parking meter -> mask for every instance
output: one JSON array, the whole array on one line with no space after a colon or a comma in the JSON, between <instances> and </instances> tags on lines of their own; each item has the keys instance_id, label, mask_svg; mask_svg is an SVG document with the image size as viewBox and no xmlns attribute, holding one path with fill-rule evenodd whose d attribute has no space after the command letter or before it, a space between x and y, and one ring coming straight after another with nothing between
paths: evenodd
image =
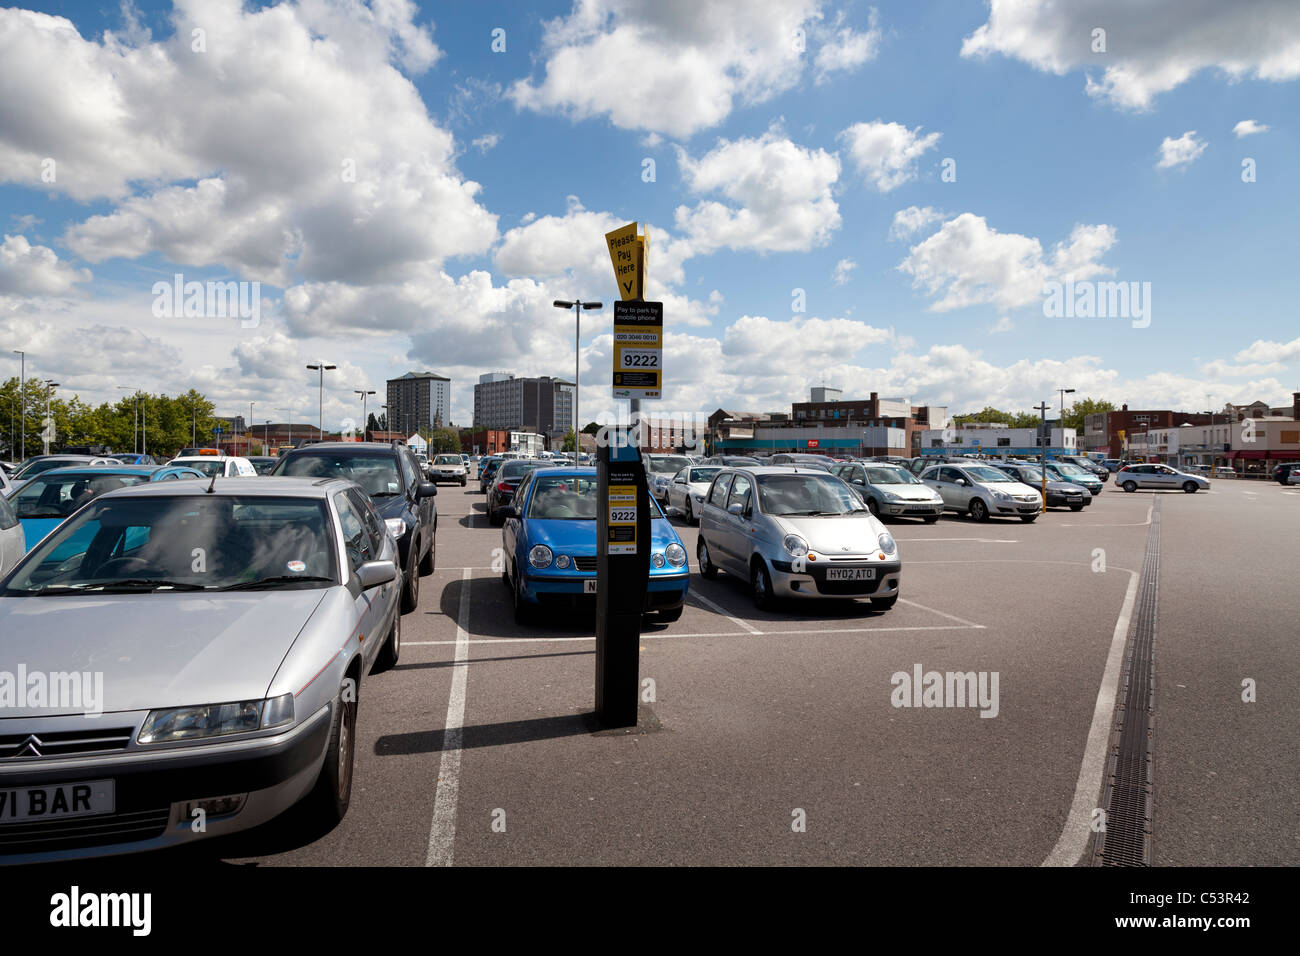
<instances>
[{"instance_id":1,"label":"parking meter","mask_svg":"<svg viewBox=\"0 0 1300 956\"><path fill-rule=\"evenodd\" d=\"M597 717L608 727L636 726L639 694L639 640L650 565L651 516L646 473L638 449L628 429L608 429L607 438L598 449L597 595L595 701Z\"/></svg>"}]
</instances>

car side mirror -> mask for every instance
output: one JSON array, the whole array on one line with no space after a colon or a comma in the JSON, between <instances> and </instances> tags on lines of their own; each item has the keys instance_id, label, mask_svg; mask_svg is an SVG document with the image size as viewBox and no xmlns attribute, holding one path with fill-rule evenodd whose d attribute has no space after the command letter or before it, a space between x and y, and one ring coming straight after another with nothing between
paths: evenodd
<instances>
[{"instance_id":1,"label":"car side mirror","mask_svg":"<svg viewBox=\"0 0 1300 956\"><path fill-rule=\"evenodd\" d=\"M435 497L438 493L436 484L428 482L421 482L417 487L417 498Z\"/></svg>"},{"instance_id":2,"label":"car side mirror","mask_svg":"<svg viewBox=\"0 0 1300 956\"><path fill-rule=\"evenodd\" d=\"M519 519L521 515L517 506L512 504L501 509L503 516L507 519Z\"/></svg>"},{"instance_id":3,"label":"car side mirror","mask_svg":"<svg viewBox=\"0 0 1300 956\"><path fill-rule=\"evenodd\" d=\"M968 484L966 480L962 478L957 478L955 483L960 486L965 486Z\"/></svg>"},{"instance_id":4,"label":"car side mirror","mask_svg":"<svg viewBox=\"0 0 1300 956\"><path fill-rule=\"evenodd\" d=\"M727 512L732 515L741 516L744 510L744 507L741 503L738 502L727 505Z\"/></svg>"},{"instance_id":5,"label":"car side mirror","mask_svg":"<svg viewBox=\"0 0 1300 956\"><path fill-rule=\"evenodd\" d=\"M368 590L389 583L397 578L397 566L391 561L378 560L364 563L355 571L361 586L362 590Z\"/></svg>"}]
</instances>

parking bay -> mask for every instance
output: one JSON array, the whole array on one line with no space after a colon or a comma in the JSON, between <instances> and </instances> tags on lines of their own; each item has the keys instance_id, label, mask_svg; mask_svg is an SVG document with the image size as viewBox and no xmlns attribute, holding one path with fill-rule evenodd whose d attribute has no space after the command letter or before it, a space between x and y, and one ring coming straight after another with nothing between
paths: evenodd
<instances>
[{"instance_id":1,"label":"parking bay","mask_svg":"<svg viewBox=\"0 0 1300 956\"><path fill-rule=\"evenodd\" d=\"M891 525L904 558L903 600L889 613L873 613L860 604L789 606L771 614L755 611L740 581L692 579L692 595L680 622L647 626L641 642L641 677L654 685L637 732L592 732L593 620L563 617L525 628L514 624L506 591L490 564L501 533L488 525L475 490L444 489L439 498L439 570L424 582L421 608L405 618L403 659L394 671L373 677L363 688L353 806L342 826L315 841L261 831L185 851L268 865L674 863L1041 864L1061 839L1117 620L1146 545L1153 494L1124 495L1109 486L1085 513L1051 512L1032 525L947 517L932 526L902 520ZM1264 540L1256 561L1274 561L1300 521L1261 510L1295 503L1267 488L1218 482L1212 495L1161 494L1167 572L1162 579L1157 685L1169 685L1157 730L1157 862L1206 862L1188 831L1210 832L1215 844L1243 840L1265 859L1296 860L1295 834L1285 833L1285 795L1247 753L1273 757L1272 770L1289 765L1284 727L1295 727L1295 704L1271 699L1243 719L1232 686L1239 671L1295 673L1296 652L1266 638L1276 622L1261 619L1234 631L1229 611L1192 600L1222 568L1205 564L1195 541L1203 527L1253 519ZM977 708L894 708L891 677L918 664L926 671L998 672L998 715L986 720ZM1194 758L1208 749L1224 766L1206 808L1207 769ZM1202 725L1207 713L1232 722L1236 741L1220 740ZM1209 636L1219 626L1234 634L1231 667ZM694 563L695 529L674 518ZM1262 786L1264 805L1233 818L1229 809L1246 807Z\"/></svg>"}]
</instances>

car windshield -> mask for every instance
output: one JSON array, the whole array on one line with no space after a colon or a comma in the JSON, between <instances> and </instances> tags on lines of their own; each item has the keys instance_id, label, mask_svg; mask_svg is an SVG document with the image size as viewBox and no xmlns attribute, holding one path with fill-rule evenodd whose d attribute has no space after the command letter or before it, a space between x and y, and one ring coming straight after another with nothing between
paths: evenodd
<instances>
[{"instance_id":1,"label":"car windshield","mask_svg":"<svg viewBox=\"0 0 1300 956\"><path fill-rule=\"evenodd\" d=\"M179 467L191 468L201 472L204 476L223 475L225 467L224 459L212 457L208 458L171 462Z\"/></svg>"},{"instance_id":2,"label":"car windshield","mask_svg":"<svg viewBox=\"0 0 1300 956\"><path fill-rule=\"evenodd\" d=\"M718 467L696 467L689 470L688 483L710 483L716 475L721 469Z\"/></svg>"},{"instance_id":3,"label":"car windshield","mask_svg":"<svg viewBox=\"0 0 1300 956\"><path fill-rule=\"evenodd\" d=\"M535 482L528 512L528 517L542 519L560 519L595 520L597 507L597 480L595 476L582 476L570 475L538 477Z\"/></svg>"},{"instance_id":4,"label":"car windshield","mask_svg":"<svg viewBox=\"0 0 1300 956\"><path fill-rule=\"evenodd\" d=\"M148 475L109 475L75 474L62 475L46 473L32 480L11 497L11 502L19 519L56 518L67 517L93 498L105 492L147 481Z\"/></svg>"},{"instance_id":5,"label":"car windshield","mask_svg":"<svg viewBox=\"0 0 1300 956\"><path fill-rule=\"evenodd\" d=\"M499 471L499 477L505 479L518 478L537 468L542 467L545 463L540 461L524 460L510 460L503 463Z\"/></svg>"},{"instance_id":6,"label":"car windshield","mask_svg":"<svg viewBox=\"0 0 1300 956\"><path fill-rule=\"evenodd\" d=\"M843 481L831 475L800 474L758 475L759 496L762 509L767 514L781 516L809 516L840 515L865 511L858 498Z\"/></svg>"},{"instance_id":7,"label":"car windshield","mask_svg":"<svg viewBox=\"0 0 1300 956\"><path fill-rule=\"evenodd\" d=\"M390 497L402 494L402 481L396 454L322 454L302 453L288 456L282 461L275 474L285 476L328 478L339 478L355 482L372 498Z\"/></svg>"},{"instance_id":8,"label":"car windshield","mask_svg":"<svg viewBox=\"0 0 1300 956\"><path fill-rule=\"evenodd\" d=\"M23 596L94 592L125 593L214 590L260 587L322 587L337 582L333 547L323 500L295 498L190 495L100 499L45 538L8 580L3 596Z\"/></svg>"},{"instance_id":9,"label":"car windshield","mask_svg":"<svg viewBox=\"0 0 1300 956\"><path fill-rule=\"evenodd\" d=\"M921 484L919 480L909 472L897 466L865 466L866 479L868 483L875 485L880 484Z\"/></svg>"},{"instance_id":10,"label":"car windshield","mask_svg":"<svg viewBox=\"0 0 1300 956\"><path fill-rule=\"evenodd\" d=\"M1018 468L1016 473L1022 482L1032 482L1041 483L1043 480L1043 473L1037 468L1031 468L1022 466Z\"/></svg>"},{"instance_id":11,"label":"car windshield","mask_svg":"<svg viewBox=\"0 0 1300 956\"><path fill-rule=\"evenodd\" d=\"M1062 474L1073 475L1087 476L1091 473L1077 465L1067 462L1057 462L1056 467Z\"/></svg>"},{"instance_id":12,"label":"car windshield","mask_svg":"<svg viewBox=\"0 0 1300 956\"><path fill-rule=\"evenodd\" d=\"M78 464L85 464L86 460L64 459L52 458L48 459L35 459L27 462L18 468L10 477L14 481L30 479L34 476L56 468L74 466Z\"/></svg>"},{"instance_id":13,"label":"car windshield","mask_svg":"<svg viewBox=\"0 0 1300 956\"><path fill-rule=\"evenodd\" d=\"M690 464L690 460L683 456L650 457L647 461L649 471L654 474L674 474Z\"/></svg>"},{"instance_id":14,"label":"car windshield","mask_svg":"<svg viewBox=\"0 0 1300 956\"><path fill-rule=\"evenodd\" d=\"M435 459L434 464L439 465L451 465L460 466L464 464L459 455L446 454L438 455Z\"/></svg>"},{"instance_id":15,"label":"car windshield","mask_svg":"<svg viewBox=\"0 0 1300 956\"><path fill-rule=\"evenodd\" d=\"M995 468L987 466L966 466L965 470L970 477L981 483L1000 483L1011 482L1015 480L1005 473Z\"/></svg>"}]
</instances>

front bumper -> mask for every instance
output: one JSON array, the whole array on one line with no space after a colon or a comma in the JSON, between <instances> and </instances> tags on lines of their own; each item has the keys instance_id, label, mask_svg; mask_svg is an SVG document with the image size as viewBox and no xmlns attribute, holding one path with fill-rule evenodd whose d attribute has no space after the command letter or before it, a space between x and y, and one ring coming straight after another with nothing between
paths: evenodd
<instances>
[{"instance_id":1,"label":"front bumper","mask_svg":"<svg viewBox=\"0 0 1300 956\"><path fill-rule=\"evenodd\" d=\"M778 597L813 599L817 598L890 597L898 594L901 578L901 560L888 561L868 561L808 563L806 571L796 572L789 561L769 561L773 593ZM873 580L857 581L829 581L826 573L829 568L874 568Z\"/></svg>"},{"instance_id":2,"label":"front bumper","mask_svg":"<svg viewBox=\"0 0 1300 956\"><path fill-rule=\"evenodd\" d=\"M996 515L1020 515L1039 514L1042 509L1042 500L1040 496L1031 501L1021 501L1017 500L1001 501L993 498L990 502L990 513Z\"/></svg>"},{"instance_id":3,"label":"front bumper","mask_svg":"<svg viewBox=\"0 0 1300 956\"><path fill-rule=\"evenodd\" d=\"M249 829L274 818L303 798L319 776L328 741L331 711L327 705L285 733L237 741L232 740L154 750L135 749L104 755L5 762L0 768L0 790L112 778L115 785L114 811L110 814L0 824L0 865L98 857L152 850ZM246 795L242 806L233 813L206 818L206 831L196 832L184 810L185 802L230 795Z\"/></svg>"},{"instance_id":4,"label":"front bumper","mask_svg":"<svg viewBox=\"0 0 1300 956\"><path fill-rule=\"evenodd\" d=\"M941 515L944 509L942 500L931 502L906 501L894 502L883 502L878 505L879 513L886 516L919 517L934 515Z\"/></svg>"},{"instance_id":5,"label":"front bumper","mask_svg":"<svg viewBox=\"0 0 1300 956\"><path fill-rule=\"evenodd\" d=\"M581 572L573 573L552 572L534 573L525 572L523 576L523 594L527 600L545 606L580 608L595 608L596 595L584 591L586 581L596 579L594 574ZM643 606L645 611L674 609L683 605L689 586L690 571L685 568L680 571L657 573L652 571L648 578L646 596Z\"/></svg>"}]
</instances>

